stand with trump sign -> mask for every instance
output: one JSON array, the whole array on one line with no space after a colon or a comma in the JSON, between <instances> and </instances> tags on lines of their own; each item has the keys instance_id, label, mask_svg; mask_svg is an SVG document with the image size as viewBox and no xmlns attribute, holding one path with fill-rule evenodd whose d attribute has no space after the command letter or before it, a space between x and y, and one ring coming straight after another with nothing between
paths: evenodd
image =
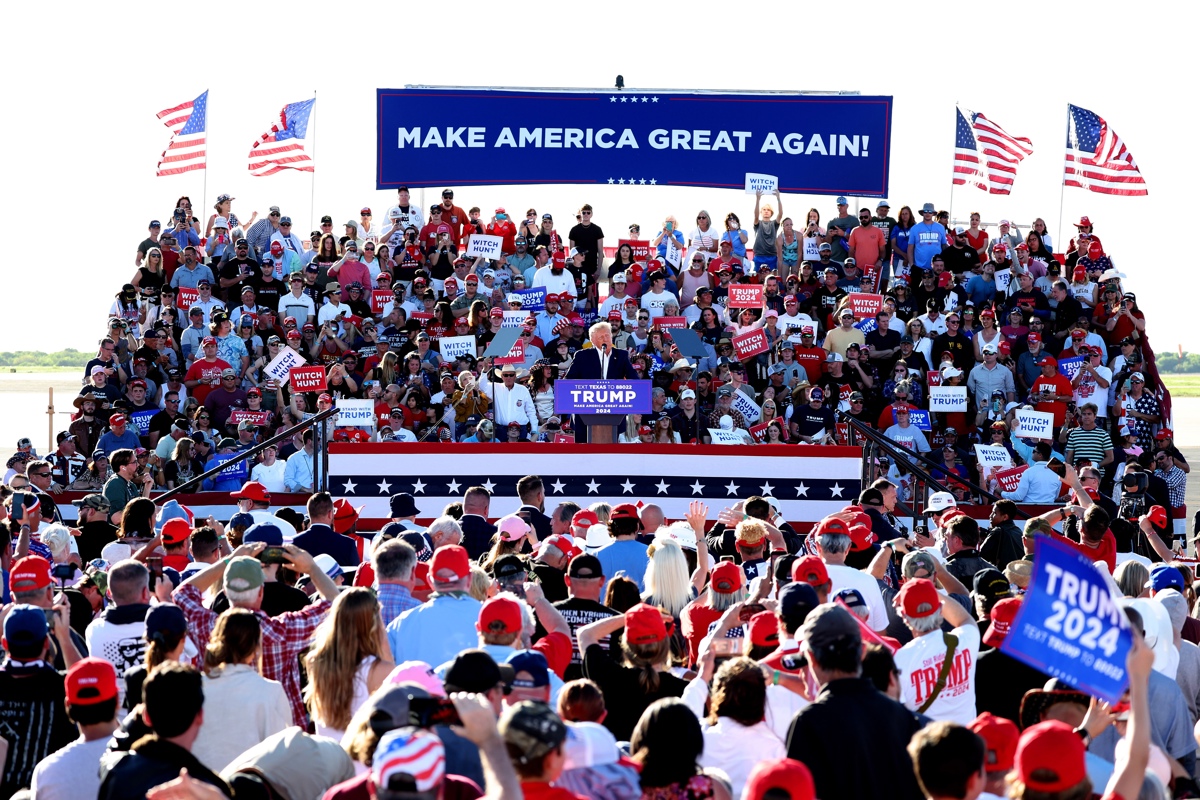
<instances>
[{"instance_id":1,"label":"stand with trump sign","mask_svg":"<svg viewBox=\"0 0 1200 800\"><path fill-rule=\"evenodd\" d=\"M1003 652L1082 691L1114 704L1119 702L1128 684L1126 658L1132 646L1132 632L1112 583L1086 555L1045 535L1036 538L1031 585L1001 647Z\"/></svg>"}]
</instances>

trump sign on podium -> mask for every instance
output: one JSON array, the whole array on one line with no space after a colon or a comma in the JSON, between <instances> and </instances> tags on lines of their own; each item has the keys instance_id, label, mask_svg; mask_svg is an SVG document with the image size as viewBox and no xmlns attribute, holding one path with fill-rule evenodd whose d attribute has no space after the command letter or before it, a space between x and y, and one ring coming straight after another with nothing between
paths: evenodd
<instances>
[{"instance_id":1,"label":"trump sign on podium","mask_svg":"<svg viewBox=\"0 0 1200 800\"><path fill-rule=\"evenodd\" d=\"M557 183L654 186L669 185L719 187L739 190L771 184L748 181L746 167L751 164L761 177L777 176L780 192L886 197L888 190L892 98L887 96L821 95L780 92L583 91L448 87L409 87L377 90L377 188ZM469 120L464 120L463 108L470 108Z\"/></svg>"},{"instance_id":2,"label":"trump sign on podium","mask_svg":"<svg viewBox=\"0 0 1200 800\"><path fill-rule=\"evenodd\" d=\"M1036 538L1031 585L1001 647L1003 652L1080 690L1110 703L1118 702L1127 686L1126 657L1132 645L1131 629L1113 585L1087 555L1045 535Z\"/></svg>"},{"instance_id":3,"label":"trump sign on podium","mask_svg":"<svg viewBox=\"0 0 1200 800\"><path fill-rule=\"evenodd\" d=\"M563 379L555 383L555 413L560 414L614 414L647 413L651 411L651 380L569 380Z\"/></svg>"}]
</instances>

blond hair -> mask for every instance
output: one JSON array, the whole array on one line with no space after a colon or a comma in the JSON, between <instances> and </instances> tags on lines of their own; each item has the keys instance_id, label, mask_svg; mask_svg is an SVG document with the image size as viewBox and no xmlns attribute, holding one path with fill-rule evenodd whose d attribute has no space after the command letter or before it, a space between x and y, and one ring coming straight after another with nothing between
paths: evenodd
<instances>
[{"instance_id":1,"label":"blond hair","mask_svg":"<svg viewBox=\"0 0 1200 800\"><path fill-rule=\"evenodd\" d=\"M335 599L328 615L315 632L313 649L304 658L309 681L305 691L305 701L314 718L329 728L345 729L351 718L356 673L361 662L370 655L382 660L390 660L390 654L381 653L379 629L381 622L378 602L371 591L363 587L354 587L342 593Z\"/></svg>"}]
</instances>

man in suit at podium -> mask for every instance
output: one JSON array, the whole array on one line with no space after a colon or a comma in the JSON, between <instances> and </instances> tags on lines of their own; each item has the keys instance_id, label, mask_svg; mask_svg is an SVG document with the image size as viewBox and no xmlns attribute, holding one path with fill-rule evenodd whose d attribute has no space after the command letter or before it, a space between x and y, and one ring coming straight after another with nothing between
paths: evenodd
<instances>
[{"instance_id":1,"label":"man in suit at podium","mask_svg":"<svg viewBox=\"0 0 1200 800\"><path fill-rule=\"evenodd\" d=\"M641 379L633 367L626 350L614 348L612 329L607 320L593 324L589 331L589 340L593 347L578 351L565 378L573 380L636 380ZM574 415L573 427L576 431L577 442L587 442L587 427L579 415Z\"/></svg>"}]
</instances>

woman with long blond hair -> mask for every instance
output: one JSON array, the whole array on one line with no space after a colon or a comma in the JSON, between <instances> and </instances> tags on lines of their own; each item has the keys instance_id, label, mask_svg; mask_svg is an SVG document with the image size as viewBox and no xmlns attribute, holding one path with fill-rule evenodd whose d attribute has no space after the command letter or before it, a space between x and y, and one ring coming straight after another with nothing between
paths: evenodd
<instances>
[{"instance_id":1,"label":"woman with long blond hair","mask_svg":"<svg viewBox=\"0 0 1200 800\"><path fill-rule=\"evenodd\" d=\"M203 688L205 717L192 749L193 754L212 769L219 771L248 749L292 725L291 708L281 684L260 675L262 630L258 615L245 608L230 608L218 617L204 656Z\"/></svg>"},{"instance_id":2,"label":"woman with long blond hair","mask_svg":"<svg viewBox=\"0 0 1200 800\"><path fill-rule=\"evenodd\" d=\"M354 713L384 681L394 665L381 616L381 608L373 592L363 587L354 587L340 594L335 600L328 615L315 632L313 649L304 657L309 682L305 690L305 700L314 721L317 733L340 741Z\"/></svg>"}]
</instances>

